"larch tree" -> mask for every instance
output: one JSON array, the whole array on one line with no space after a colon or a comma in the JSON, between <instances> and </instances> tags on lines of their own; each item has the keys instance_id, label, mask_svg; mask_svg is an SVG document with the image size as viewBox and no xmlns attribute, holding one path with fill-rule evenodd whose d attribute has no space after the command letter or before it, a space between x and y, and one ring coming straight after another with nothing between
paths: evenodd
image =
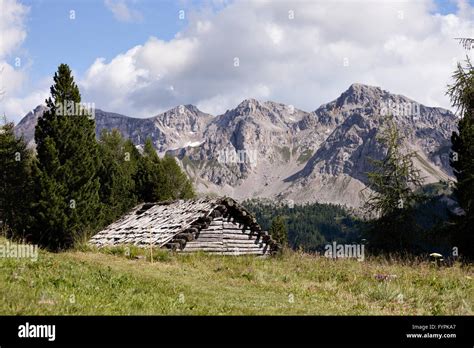
<instances>
[{"instance_id":1,"label":"larch tree","mask_svg":"<svg viewBox=\"0 0 474 348\"><path fill-rule=\"evenodd\" d=\"M368 232L368 238L373 248L385 251L407 251L411 246L411 240L417 229L412 210L413 206L422 200L423 196L417 193L417 189L421 188L423 181L419 170L415 168L413 160L417 152L403 151L402 146L404 139L393 118L389 116L382 119L382 128L377 139L386 151L384 158L380 160L372 159L370 161L374 170L368 173L368 187L371 193L365 203L364 208L366 215L376 218Z\"/></svg>"}]
</instances>

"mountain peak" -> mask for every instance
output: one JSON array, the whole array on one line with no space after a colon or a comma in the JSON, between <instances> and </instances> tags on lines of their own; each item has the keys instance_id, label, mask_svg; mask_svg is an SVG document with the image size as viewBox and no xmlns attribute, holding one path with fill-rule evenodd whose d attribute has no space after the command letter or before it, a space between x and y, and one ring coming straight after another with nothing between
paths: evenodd
<instances>
[{"instance_id":1,"label":"mountain peak","mask_svg":"<svg viewBox=\"0 0 474 348\"><path fill-rule=\"evenodd\" d=\"M349 88L342 94L353 95L365 95L370 97L374 97L379 95L386 91L382 90L381 88L377 86L373 86L359 83L354 83L349 86Z\"/></svg>"},{"instance_id":2,"label":"mountain peak","mask_svg":"<svg viewBox=\"0 0 474 348\"><path fill-rule=\"evenodd\" d=\"M253 107L261 104L261 102L254 98L247 98L238 104L237 108L246 107Z\"/></svg>"},{"instance_id":3,"label":"mountain peak","mask_svg":"<svg viewBox=\"0 0 474 348\"><path fill-rule=\"evenodd\" d=\"M357 83L352 83L346 91L341 94L336 100L336 106L340 108L344 105L356 105L361 106L374 103L381 100L385 95L389 94L388 92L383 90L379 87L373 86Z\"/></svg>"},{"instance_id":4,"label":"mountain peak","mask_svg":"<svg viewBox=\"0 0 474 348\"><path fill-rule=\"evenodd\" d=\"M45 111L47 108L47 106L42 104L41 104L36 107L35 108L33 111L33 113L36 113L34 114L39 113Z\"/></svg>"},{"instance_id":5,"label":"mountain peak","mask_svg":"<svg viewBox=\"0 0 474 348\"><path fill-rule=\"evenodd\" d=\"M348 90L359 91L361 91L366 90L364 91L373 90L380 90L382 89L378 86L373 86L365 84L359 83L353 83L349 86Z\"/></svg>"},{"instance_id":6,"label":"mountain peak","mask_svg":"<svg viewBox=\"0 0 474 348\"><path fill-rule=\"evenodd\" d=\"M185 104L181 104L174 107L168 110L157 115L156 117L158 117L166 115L173 115L196 114L202 113L195 105L189 104L183 105Z\"/></svg>"}]
</instances>

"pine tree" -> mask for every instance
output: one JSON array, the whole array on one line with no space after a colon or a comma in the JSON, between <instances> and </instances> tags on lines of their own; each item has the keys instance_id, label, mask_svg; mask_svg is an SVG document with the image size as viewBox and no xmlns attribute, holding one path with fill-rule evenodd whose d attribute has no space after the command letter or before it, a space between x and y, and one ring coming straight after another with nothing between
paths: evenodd
<instances>
[{"instance_id":1,"label":"pine tree","mask_svg":"<svg viewBox=\"0 0 474 348\"><path fill-rule=\"evenodd\" d=\"M137 195L140 201L149 202L154 202L159 201L161 197L160 193L163 185L163 176L162 174L163 170L161 162L153 146L151 139L147 138L145 142L143 153L139 160L135 178L137 187Z\"/></svg>"},{"instance_id":2,"label":"pine tree","mask_svg":"<svg viewBox=\"0 0 474 348\"><path fill-rule=\"evenodd\" d=\"M34 167L34 173L37 183L35 190L34 215L36 226L33 232L37 242L52 249L60 249L72 246L75 240L80 240L88 237L98 227L101 206L99 200L99 181L97 173L99 163L98 146L95 137L95 123L86 110L81 107L81 96L78 88L67 65L61 64L54 76L54 84L51 88L51 97L46 100L48 109L38 121L35 131L35 139L37 147L37 160Z\"/></svg>"},{"instance_id":3,"label":"pine tree","mask_svg":"<svg viewBox=\"0 0 474 348\"><path fill-rule=\"evenodd\" d=\"M114 129L110 132L105 129L101 134L99 145L99 152L101 161L99 170L100 184L100 199L102 204L103 218L103 224L109 224L131 208L137 203L137 198L135 194L135 184L132 177L135 175L137 161L139 156L138 151L134 151L130 149L130 144L124 140L118 129Z\"/></svg>"},{"instance_id":4,"label":"pine tree","mask_svg":"<svg viewBox=\"0 0 474 348\"><path fill-rule=\"evenodd\" d=\"M19 239L23 239L27 237L25 232L29 229L31 222L29 211L29 206L31 198L32 187L31 172L30 168L32 155L23 138L17 138L14 133L14 127L13 123L6 123L0 127L0 164L1 172L0 195L0 219L5 227L8 238Z\"/></svg>"},{"instance_id":5,"label":"pine tree","mask_svg":"<svg viewBox=\"0 0 474 348\"><path fill-rule=\"evenodd\" d=\"M191 183L184 172L181 169L174 158L166 156L162 159L159 158L153 145L152 141L148 138L145 143L143 154L139 161L136 177L137 187L137 195L141 201L152 202L169 200L193 198L195 194Z\"/></svg>"},{"instance_id":6,"label":"pine tree","mask_svg":"<svg viewBox=\"0 0 474 348\"><path fill-rule=\"evenodd\" d=\"M368 186L373 192L366 201L364 207L366 214L373 217L375 215L379 218L372 225L368 232L368 238L373 248L387 251L396 250L406 250L412 248L411 242L417 228L412 209L415 204L423 200L423 196L415 191L422 186L423 182L419 170L415 168L412 159L416 156L415 152L404 153L401 148L403 137L400 132L392 117L388 117L383 120L384 128L377 140L386 148L386 156L381 160L370 159L375 170L368 173Z\"/></svg>"},{"instance_id":7,"label":"pine tree","mask_svg":"<svg viewBox=\"0 0 474 348\"><path fill-rule=\"evenodd\" d=\"M453 132L451 139L452 143L452 153L450 162L457 180L455 186L454 193L461 207L464 211L465 215L455 219L456 224L453 230L453 242L459 250L460 254L468 258L474 258L474 234L471 229L474 223L474 69L471 61L467 58L465 67L458 63L457 69L453 76L454 81L453 85L449 86L447 94L450 96L452 104L457 109L460 119L458 122L458 132Z\"/></svg>"},{"instance_id":8,"label":"pine tree","mask_svg":"<svg viewBox=\"0 0 474 348\"><path fill-rule=\"evenodd\" d=\"M186 175L179 166L174 158L170 156L166 156L162 159L163 175L163 184L162 191L160 195L162 199L166 200L183 199L187 199L195 197L195 193L191 182Z\"/></svg>"},{"instance_id":9,"label":"pine tree","mask_svg":"<svg viewBox=\"0 0 474 348\"><path fill-rule=\"evenodd\" d=\"M288 234L285 222L282 216L276 216L272 221L269 231L269 233L274 240L282 247L284 248L288 246Z\"/></svg>"}]
</instances>

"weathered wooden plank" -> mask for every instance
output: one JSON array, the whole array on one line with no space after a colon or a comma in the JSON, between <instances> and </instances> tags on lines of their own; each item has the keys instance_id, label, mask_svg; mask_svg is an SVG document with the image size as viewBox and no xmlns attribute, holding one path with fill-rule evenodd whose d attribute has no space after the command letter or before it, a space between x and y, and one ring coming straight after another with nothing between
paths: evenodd
<instances>
[{"instance_id":1,"label":"weathered wooden plank","mask_svg":"<svg viewBox=\"0 0 474 348\"><path fill-rule=\"evenodd\" d=\"M212 238L222 238L223 236L223 234L221 233L202 233L198 235L196 239L205 238L207 237Z\"/></svg>"},{"instance_id":2,"label":"weathered wooden plank","mask_svg":"<svg viewBox=\"0 0 474 348\"><path fill-rule=\"evenodd\" d=\"M196 241L198 243L218 242L221 243L223 242L223 239L218 237L198 237L200 238L193 240Z\"/></svg>"},{"instance_id":3,"label":"weathered wooden plank","mask_svg":"<svg viewBox=\"0 0 474 348\"><path fill-rule=\"evenodd\" d=\"M211 225L207 228L203 229L200 231L201 233L205 231L221 231L223 230L222 225L218 226L213 226Z\"/></svg>"},{"instance_id":4,"label":"weathered wooden plank","mask_svg":"<svg viewBox=\"0 0 474 348\"><path fill-rule=\"evenodd\" d=\"M236 242L226 242L227 247L263 247L264 244L258 243L254 243L250 241L251 242L240 242L242 243Z\"/></svg>"},{"instance_id":5,"label":"weathered wooden plank","mask_svg":"<svg viewBox=\"0 0 474 348\"><path fill-rule=\"evenodd\" d=\"M205 238L209 237L210 238L222 238L223 236L223 234L221 233L202 233L198 234L196 239Z\"/></svg>"},{"instance_id":6,"label":"weathered wooden plank","mask_svg":"<svg viewBox=\"0 0 474 348\"><path fill-rule=\"evenodd\" d=\"M230 251L238 251L242 252L247 251L262 251L263 253L263 248L255 247L237 247L233 246L235 247L230 247L224 248L225 250Z\"/></svg>"},{"instance_id":7,"label":"weathered wooden plank","mask_svg":"<svg viewBox=\"0 0 474 348\"><path fill-rule=\"evenodd\" d=\"M223 227L226 228L231 228L229 229L236 228L242 228L243 226L243 225L231 222L224 221L223 223Z\"/></svg>"},{"instance_id":8,"label":"weathered wooden plank","mask_svg":"<svg viewBox=\"0 0 474 348\"><path fill-rule=\"evenodd\" d=\"M208 254L213 255L222 255L231 256L250 255L269 255L267 254L266 254L261 251L222 251L218 250L214 251L207 251L202 250ZM195 251L190 251L185 249L181 251L179 252L193 252Z\"/></svg>"},{"instance_id":9,"label":"weathered wooden plank","mask_svg":"<svg viewBox=\"0 0 474 348\"><path fill-rule=\"evenodd\" d=\"M228 243L233 243L231 242L240 243L262 243L264 242L260 239L257 239L257 238L244 235L242 236L234 235L236 236L227 236L229 235L225 236L222 239Z\"/></svg>"},{"instance_id":10,"label":"weathered wooden plank","mask_svg":"<svg viewBox=\"0 0 474 348\"><path fill-rule=\"evenodd\" d=\"M248 230L222 230L222 233L227 234L239 234L252 235L256 236L257 235L256 233L252 233L252 231Z\"/></svg>"},{"instance_id":11,"label":"weathered wooden plank","mask_svg":"<svg viewBox=\"0 0 474 348\"><path fill-rule=\"evenodd\" d=\"M182 250L180 251L189 252L203 251L208 252L223 252L227 249L223 248L212 248L208 247L210 248L185 248Z\"/></svg>"},{"instance_id":12,"label":"weathered wooden plank","mask_svg":"<svg viewBox=\"0 0 474 348\"><path fill-rule=\"evenodd\" d=\"M197 248L214 247L222 247L225 245L221 242L198 242L194 241L186 244L186 248Z\"/></svg>"},{"instance_id":13,"label":"weathered wooden plank","mask_svg":"<svg viewBox=\"0 0 474 348\"><path fill-rule=\"evenodd\" d=\"M244 234L232 234L234 235L227 234L223 234L222 237L225 240L250 240L254 241L258 239L254 236L252 236Z\"/></svg>"},{"instance_id":14,"label":"weathered wooden plank","mask_svg":"<svg viewBox=\"0 0 474 348\"><path fill-rule=\"evenodd\" d=\"M198 245L200 246L192 245L191 246L185 245L187 246L183 249L192 250L226 250L226 248L222 245L213 245L215 246L209 245Z\"/></svg>"},{"instance_id":15,"label":"weathered wooden plank","mask_svg":"<svg viewBox=\"0 0 474 348\"><path fill-rule=\"evenodd\" d=\"M224 230L221 232L225 235L230 235L228 236L237 235L253 236L255 237L258 235L254 233L252 235L251 231L247 230L244 231L240 230Z\"/></svg>"}]
</instances>

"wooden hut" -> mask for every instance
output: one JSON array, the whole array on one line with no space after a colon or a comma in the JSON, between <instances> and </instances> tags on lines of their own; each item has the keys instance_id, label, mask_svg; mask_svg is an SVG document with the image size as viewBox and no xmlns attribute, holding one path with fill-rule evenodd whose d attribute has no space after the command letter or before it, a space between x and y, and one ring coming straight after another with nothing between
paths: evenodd
<instances>
[{"instance_id":1,"label":"wooden hut","mask_svg":"<svg viewBox=\"0 0 474 348\"><path fill-rule=\"evenodd\" d=\"M124 245L134 245L144 247L158 246L182 252L202 251L226 255L241 255L245 254L266 255L273 253L278 249L277 243L273 241L268 232L263 231L252 214L234 200L229 198L215 198L211 199L183 200L170 202L150 203L144 203L136 207L123 217L92 237L88 243L98 247Z\"/></svg>"}]
</instances>

